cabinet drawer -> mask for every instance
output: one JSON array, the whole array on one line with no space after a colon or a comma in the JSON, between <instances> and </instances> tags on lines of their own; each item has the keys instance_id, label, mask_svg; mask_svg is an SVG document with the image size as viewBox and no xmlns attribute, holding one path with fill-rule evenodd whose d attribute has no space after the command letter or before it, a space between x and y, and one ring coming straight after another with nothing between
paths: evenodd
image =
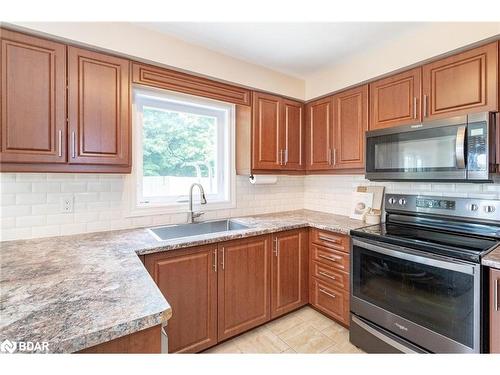
<instances>
[{"instance_id":1,"label":"cabinet drawer","mask_svg":"<svg viewBox=\"0 0 500 375\"><path fill-rule=\"evenodd\" d=\"M349 272L349 255L346 253L328 248L314 244L311 244L311 260L333 267L337 269L345 272Z\"/></svg>"},{"instance_id":2,"label":"cabinet drawer","mask_svg":"<svg viewBox=\"0 0 500 375\"><path fill-rule=\"evenodd\" d=\"M344 290L349 291L349 274L335 269L331 267L325 265L318 262L311 262L311 276L318 279L331 284L335 287Z\"/></svg>"},{"instance_id":3,"label":"cabinet drawer","mask_svg":"<svg viewBox=\"0 0 500 375\"><path fill-rule=\"evenodd\" d=\"M311 238L314 243L340 251L349 252L349 237L345 235L326 231L315 229L313 229Z\"/></svg>"},{"instance_id":4,"label":"cabinet drawer","mask_svg":"<svg viewBox=\"0 0 500 375\"><path fill-rule=\"evenodd\" d=\"M313 278L312 281L312 305L325 313L331 317L347 325L348 324L349 308L349 293L346 291L342 291L332 287L332 285Z\"/></svg>"}]
</instances>

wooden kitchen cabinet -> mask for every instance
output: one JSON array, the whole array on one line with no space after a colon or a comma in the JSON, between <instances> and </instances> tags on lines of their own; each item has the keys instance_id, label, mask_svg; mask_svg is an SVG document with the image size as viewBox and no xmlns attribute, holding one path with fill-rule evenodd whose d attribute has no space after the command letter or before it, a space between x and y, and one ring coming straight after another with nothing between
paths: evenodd
<instances>
[{"instance_id":1,"label":"wooden kitchen cabinet","mask_svg":"<svg viewBox=\"0 0 500 375\"><path fill-rule=\"evenodd\" d=\"M421 66L413 69L378 80L369 84L370 100L370 116L369 129L373 130L404 125L418 124L422 121L421 112Z\"/></svg>"},{"instance_id":2,"label":"wooden kitchen cabinet","mask_svg":"<svg viewBox=\"0 0 500 375\"><path fill-rule=\"evenodd\" d=\"M137 332L120 337L116 339L93 346L82 350L76 353L83 354L161 354L161 325L157 325Z\"/></svg>"},{"instance_id":3,"label":"wooden kitchen cabinet","mask_svg":"<svg viewBox=\"0 0 500 375\"><path fill-rule=\"evenodd\" d=\"M498 44L495 42L430 63L423 66L423 120L455 116L475 112L498 111Z\"/></svg>"},{"instance_id":4,"label":"wooden kitchen cabinet","mask_svg":"<svg viewBox=\"0 0 500 375\"><path fill-rule=\"evenodd\" d=\"M168 337L168 353L195 353L217 344L217 244L175 251L156 253L145 256L145 266L160 290L172 307L172 316L166 328Z\"/></svg>"},{"instance_id":5,"label":"wooden kitchen cabinet","mask_svg":"<svg viewBox=\"0 0 500 375\"><path fill-rule=\"evenodd\" d=\"M332 110L333 104L331 96L307 104L306 109L306 168L308 170L328 170L332 169L332 122L333 112Z\"/></svg>"},{"instance_id":6,"label":"wooden kitchen cabinet","mask_svg":"<svg viewBox=\"0 0 500 375\"><path fill-rule=\"evenodd\" d=\"M0 29L1 50L0 54L1 64L1 140L0 159L2 163L66 163L66 46L63 44L10 31L4 29Z\"/></svg>"},{"instance_id":7,"label":"wooden kitchen cabinet","mask_svg":"<svg viewBox=\"0 0 500 375\"><path fill-rule=\"evenodd\" d=\"M365 132L368 128L368 85L364 85L340 93L333 96L333 137L332 144L334 145L333 156L333 168L338 169L364 169L365 165Z\"/></svg>"},{"instance_id":8,"label":"wooden kitchen cabinet","mask_svg":"<svg viewBox=\"0 0 500 375\"><path fill-rule=\"evenodd\" d=\"M69 131L69 162L73 164L110 165L130 166L130 99L129 60L73 47L68 47L68 109Z\"/></svg>"},{"instance_id":9,"label":"wooden kitchen cabinet","mask_svg":"<svg viewBox=\"0 0 500 375\"><path fill-rule=\"evenodd\" d=\"M496 269L490 268L490 353L500 353L500 270Z\"/></svg>"},{"instance_id":10,"label":"wooden kitchen cabinet","mask_svg":"<svg viewBox=\"0 0 500 375\"><path fill-rule=\"evenodd\" d=\"M303 144L303 103L264 93L254 92L253 100L252 153L252 170L300 170L304 169Z\"/></svg>"},{"instance_id":11,"label":"wooden kitchen cabinet","mask_svg":"<svg viewBox=\"0 0 500 375\"><path fill-rule=\"evenodd\" d=\"M273 235L273 253L271 259L271 318L275 318L286 313L296 309L308 303L308 233L307 229L299 229L278 233Z\"/></svg>"},{"instance_id":12,"label":"wooden kitchen cabinet","mask_svg":"<svg viewBox=\"0 0 500 375\"><path fill-rule=\"evenodd\" d=\"M273 170L280 169L283 161L283 131L281 123L280 103L281 99L279 97L267 94L255 92L253 98L253 118L252 151L253 161L252 169L261 170Z\"/></svg>"},{"instance_id":13,"label":"wooden kitchen cabinet","mask_svg":"<svg viewBox=\"0 0 500 375\"><path fill-rule=\"evenodd\" d=\"M219 244L218 259L218 341L224 340L266 322L270 319L270 273L271 239L269 235L261 236L235 240Z\"/></svg>"},{"instance_id":14,"label":"wooden kitchen cabinet","mask_svg":"<svg viewBox=\"0 0 500 375\"><path fill-rule=\"evenodd\" d=\"M310 281L309 288L309 303L314 307L330 317L347 326L349 325L350 267L350 237L346 235L317 229L310 229L310 260L309 277Z\"/></svg>"}]
</instances>

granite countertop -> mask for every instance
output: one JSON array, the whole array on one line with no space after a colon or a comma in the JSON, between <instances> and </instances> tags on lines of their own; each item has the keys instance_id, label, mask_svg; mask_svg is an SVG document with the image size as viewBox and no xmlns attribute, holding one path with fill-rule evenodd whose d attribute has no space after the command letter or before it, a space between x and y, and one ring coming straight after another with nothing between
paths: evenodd
<instances>
[{"instance_id":1,"label":"granite countertop","mask_svg":"<svg viewBox=\"0 0 500 375\"><path fill-rule=\"evenodd\" d=\"M500 246L499 246L493 250L482 259L482 265L500 269Z\"/></svg>"},{"instance_id":2,"label":"granite countertop","mask_svg":"<svg viewBox=\"0 0 500 375\"><path fill-rule=\"evenodd\" d=\"M231 219L251 227L247 229L216 233L167 241L158 241L146 228L7 242L0 242L0 340L49 342L49 352L74 352L165 322L171 315L171 308L151 278L137 255L141 255L298 228L310 227L348 234L352 230L366 225L361 222L347 217L306 210L293 211Z\"/></svg>"}]
</instances>

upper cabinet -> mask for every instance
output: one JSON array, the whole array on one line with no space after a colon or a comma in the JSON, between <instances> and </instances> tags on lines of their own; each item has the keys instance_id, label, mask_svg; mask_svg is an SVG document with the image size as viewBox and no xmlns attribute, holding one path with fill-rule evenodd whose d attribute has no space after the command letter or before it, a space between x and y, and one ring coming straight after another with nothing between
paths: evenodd
<instances>
[{"instance_id":1,"label":"upper cabinet","mask_svg":"<svg viewBox=\"0 0 500 375\"><path fill-rule=\"evenodd\" d=\"M303 155L303 104L299 102L294 101L268 94L255 92L253 98L252 143L252 170L271 170L275 171L288 170L303 170L305 165Z\"/></svg>"},{"instance_id":2,"label":"upper cabinet","mask_svg":"<svg viewBox=\"0 0 500 375\"><path fill-rule=\"evenodd\" d=\"M368 125L368 85L363 85L308 104L307 109L307 133L306 137L307 153L307 170L316 170L327 171L348 169L352 170L364 168L364 138Z\"/></svg>"},{"instance_id":3,"label":"upper cabinet","mask_svg":"<svg viewBox=\"0 0 500 375\"><path fill-rule=\"evenodd\" d=\"M1 36L1 140L0 159L2 163L66 163L66 45L1 29Z\"/></svg>"},{"instance_id":4,"label":"upper cabinet","mask_svg":"<svg viewBox=\"0 0 500 375\"><path fill-rule=\"evenodd\" d=\"M306 150L307 170L327 170L332 169L332 114L332 100L330 96L310 103L306 107Z\"/></svg>"},{"instance_id":5,"label":"upper cabinet","mask_svg":"<svg viewBox=\"0 0 500 375\"><path fill-rule=\"evenodd\" d=\"M414 69L372 82L369 87L370 93L370 122L369 129L373 130L403 125L417 124L421 122L421 113L420 109L421 97L421 68L419 67Z\"/></svg>"},{"instance_id":6,"label":"upper cabinet","mask_svg":"<svg viewBox=\"0 0 500 375\"><path fill-rule=\"evenodd\" d=\"M333 96L333 143L334 147L332 164L335 169L362 169L365 165L365 132L368 127L368 86L364 85L340 93Z\"/></svg>"},{"instance_id":7,"label":"upper cabinet","mask_svg":"<svg viewBox=\"0 0 500 375\"><path fill-rule=\"evenodd\" d=\"M261 93L254 93L253 102L253 130L252 141L253 145L252 150L252 163L253 169L279 169L283 163L283 154L282 129L280 115L280 98L275 96Z\"/></svg>"},{"instance_id":8,"label":"upper cabinet","mask_svg":"<svg viewBox=\"0 0 500 375\"><path fill-rule=\"evenodd\" d=\"M129 165L130 139L130 102L129 61L116 57L77 48L68 47L68 112L70 139L70 151L69 162L79 164L83 163L92 164L123 165Z\"/></svg>"},{"instance_id":9,"label":"upper cabinet","mask_svg":"<svg viewBox=\"0 0 500 375\"><path fill-rule=\"evenodd\" d=\"M304 105L303 103L287 99L282 99L282 138L284 153L284 169L289 170L303 170L305 167L304 152Z\"/></svg>"},{"instance_id":10,"label":"upper cabinet","mask_svg":"<svg viewBox=\"0 0 500 375\"><path fill-rule=\"evenodd\" d=\"M496 111L498 107L498 78L498 51L496 42L427 64L423 66L423 114L424 120L460 115L472 112L487 111Z\"/></svg>"}]
</instances>

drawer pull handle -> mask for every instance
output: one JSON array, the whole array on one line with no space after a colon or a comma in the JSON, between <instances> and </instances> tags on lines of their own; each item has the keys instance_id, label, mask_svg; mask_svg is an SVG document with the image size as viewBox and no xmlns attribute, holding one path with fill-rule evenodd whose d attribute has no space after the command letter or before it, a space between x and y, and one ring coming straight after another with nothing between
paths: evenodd
<instances>
[{"instance_id":1,"label":"drawer pull handle","mask_svg":"<svg viewBox=\"0 0 500 375\"><path fill-rule=\"evenodd\" d=\"M499 300L499 283L500 279L496 279L495 281L494 300L495 309L497 312L500 311Z\"/></svg>"},{"instance_id":2,"label":"drawer pull handle","mask_svg":"<svg viewBox=\"0 0 500 375\"><path fill-rule=\"evenodd\" d=\"M336 295L328 292L325 290L321 288L320 287L319 291L333 298L336 298Z\"/></svg>"},{"instance_id":3,"label":"drawer pull handle","mask_svg":"<svg viewBox=\"0 0 500 375\"><path fill-rule=\"evenodd\" d=\"M324 276L333 280L336 280L336 277L334 276L332 276L324 272L320 271L319 274Z\"/></svg>"},{"instance_id":4,"label":"drawer pull handle","mask_svg":"<svg viewBox=\"0 0 500 375\"><path fill-rule=\"evenodd\" d=\"M217 272L217 248L213 250L213 259L214 257L213 268L214 272Z\"/></svg>"},{"instance_id":5,"label":"drawer pull handle","mask_svg":"<svg viewBox=\"0 0 500 375\"><path fill-rule=\"evenodd\" d=\"M327 242L338 243L340 242L336 239L334 239L327 237L325 237L320 235L318 236L319 240Z\"/></svg>"},{"instance_id":6,"label":"drawer pull handle","mask_svg":"<svg viewBox=\"0 0 500 375\"><path fill-rule=\"evenodd\" d=\"M318 255L319 258L321 258L329 260L335 262L337 262L337 259L335 258L323 255Z\"/></svg>"}]
</instances>

